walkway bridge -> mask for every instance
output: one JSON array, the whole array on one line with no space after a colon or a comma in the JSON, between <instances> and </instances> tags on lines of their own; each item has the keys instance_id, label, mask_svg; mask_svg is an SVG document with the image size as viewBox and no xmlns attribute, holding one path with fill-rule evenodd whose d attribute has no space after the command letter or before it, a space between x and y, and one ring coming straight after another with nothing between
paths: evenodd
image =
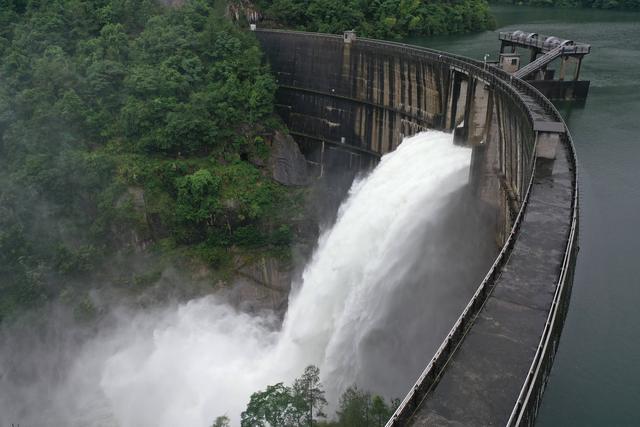
<instances>
[{"instance_id":1,"label":"walkway bridge","mask_svg":"<svg viewBox=\"0 0 640 427\"><path fill-rule=\"evenodd\" d=\"M355 167L374 162L378 156L396 148L404 136L428 129L451 131L458 142L473 147L471 178L477 197L493 209L500 253L467 305L434 355L424 354L426 367L386 426L423 425L531 425L535 418L556 350L568 304L577 249L578 203L576 160L571 135L556 108L530 84L502 70L468 58L405 44L358 38L351 31L342 36L257 29L256 35L263 47L279 85L277 96L278 110L318 174L334 160Z\"/></svg>"},{"instance_id":2,"label":"walkway bridge","mask_svg":"<svg viewBox=\"0 0 640 427\"><path fill-rule=\"evenodd\" d=\"M564 52L565 46L559 46L541 56L528 64L514 73L514 77L520 78L524 78L535 72L537 72L557 58L561 56Z\"/></svg>"},{"instance_id":3,"label":"walkway bridge","mask_svg":"<svg viewBox=\"0 0 640 427\"><path fill-rule=\"evenodd\" d=\"M499 38L501 42L499 66L519 79L526 79L535 87L546 95L554 99L581 100L586 99L589 87L589 81L579 81L583 58L591 52L591 45L551 36L525 32L519 30L511 32L499 32ZM518 49L525 49L529 51L529 63L520 69L520 55L516 53ZM560 57L560 64L557 76L554 70L548 68L550 64ZM567 70L573 63L573 74L572 78L567 79Z\"/></svg>"}]
</instances>

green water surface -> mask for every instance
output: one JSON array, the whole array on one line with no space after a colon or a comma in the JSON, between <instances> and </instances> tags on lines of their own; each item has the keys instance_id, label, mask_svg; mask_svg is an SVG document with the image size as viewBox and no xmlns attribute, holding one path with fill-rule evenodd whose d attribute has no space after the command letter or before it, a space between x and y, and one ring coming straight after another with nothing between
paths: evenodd
<instances>
[{"instance_id":1,"label":"green water surface","mask_svg":"<svg viewBox=\"0 0 640 427\"><path fill-rule=\"evenodd\" d=\"M537 426L640 426L640 124L640 13L593 10L557 9L500 6L492 8L499 24L496 32L408 41L480 59L487 53L496 60L499 47L497 31L518 29L556 36L592 44L592 53L583 61L582 78L591 81L590 95L584 106L561 105L561 110L574 137L579 164L580 202L580 248L570 307L556 359L537 422Z\"/></svg>"}]
</instances>

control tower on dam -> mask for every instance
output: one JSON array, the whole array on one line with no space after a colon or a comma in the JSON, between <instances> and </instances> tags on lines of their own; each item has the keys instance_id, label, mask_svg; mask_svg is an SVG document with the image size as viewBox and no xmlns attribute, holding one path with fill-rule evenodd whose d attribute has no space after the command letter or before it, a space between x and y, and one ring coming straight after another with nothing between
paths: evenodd
<instances>
[{"instance_id":1,"label":"control tower on dam","mask_svg":"<svg viewBox=\"0 0 640 427\"><path fill-rule=\"evenodd\" d=\"M495 241L501 252L435 354L424 354L425 367L386 426L423 425L530 425L535 419L560 336L568 303L577 248L578 200L576 161L571 136L557 109L537 90L525 81L497 67L463 57L414 46L360 38L351 31L342 36L260 29L255 31L278 82L277 108L317 176L335 165L357 169L376 162L379 156L395 149L405 137L430 128L452 132L456 143L472 147L471 183L475 196L488 208L495 223Z\"/></svg>"}]
</instances>

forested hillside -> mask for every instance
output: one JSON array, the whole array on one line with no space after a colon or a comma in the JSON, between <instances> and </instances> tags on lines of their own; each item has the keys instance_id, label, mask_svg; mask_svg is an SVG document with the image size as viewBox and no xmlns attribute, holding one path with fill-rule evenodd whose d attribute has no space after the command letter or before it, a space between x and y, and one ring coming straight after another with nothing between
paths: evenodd
<instances>
[{"instance_id":1,"label":"forested hillside","mask_svg":"<svg viewBox=\"0 0 640 427\"><path fill-rule=\"evenodd\" d=\"M93 313L88 290L104 282L134 294L155 283L168 265L182 265L186 271L205 268L222 276L208 279L210 283L231 278L235 256L249 254L287 256L303 213L305 189L285 187L272 179L269 162L273 132L283 126L273 112L275 84L252 33L231 23L226 15L234 1L208 0L161 2L154 0L7 0L0 7L0 275L0 319L61 296L82 313ZM292 28L329 32L354 28L363 35L386 38L481 30L494 25L485 0L440 1L400 0L260 0L254 3L236 0L259 8L268 22Z\"/></svg>"},{"instance_id":2,"label":"forested hillside","mask_svg":"<svg viewBox=\"0 0 640 427\"><path fill-rule=\"evenodd\" d=\"M552 7L561 7L565 8L570 7L578 7L602 9L613 9L636 10L640 9L640 0L492 0L493 2L498 3L525 5Z\"/></svg>"},{"instance_id":3,"label":"forested hillside","mask_svg":"<svg viewBox=\"0 0 640 427\"><path fill-rule=\"evenodd\" d=\"M355 29L360 35L378 38L400 38L412 35L434 35L478 31L492 28L495 24L485 0L460 0L456 1L436 0L432 1L410 0L258 0L257 4L264 14L266 20L285 27L302 30L332 33L339 33L347 29Z\"/></svg>"},{"instance_id":4,"label":"forested hillside","mask_svg":"<svg viewBox=\"0 0 640 427\"><path fill-rule=\"evenodd\" d=\"M168 8L152 0L8 0L0 8L0 320L23 307L36 305L61 294L91 311L82 294L98 277L134 291L158 279L161 265L132 265L132 257L143 249L156 256L156 263L176 256L198 259L211 267L224 269L231 248L269 250L288 247L291 237L289 222L300 206L298 193L273 181L262 166L269 151L263 136L279 125L272 114L275 85L253 37L229 24L209 0L194 0L179 8Z\"/></svg>"}]
</instances>

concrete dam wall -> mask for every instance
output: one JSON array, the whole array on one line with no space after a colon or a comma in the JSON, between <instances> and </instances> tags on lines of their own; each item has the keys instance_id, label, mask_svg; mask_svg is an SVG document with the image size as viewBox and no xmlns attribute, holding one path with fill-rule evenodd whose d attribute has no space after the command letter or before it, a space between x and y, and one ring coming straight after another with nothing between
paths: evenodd
<instances>
[{"instance_id":1,"label":"concrete dam wall","mask_svg":"<svg viewBox=\"0 0 640 427\"><path fill-rule=\"evenodd\" d=\"M502 245L521 206L531 175L536 134L526 108L505 88L490 81L492 74L478 75L468 68L471 64L453 57L394 44L362 39L347 40L339 36L268 31L256 31L276 75L279 87L277 98L278 111L318 175L325 168L360 168L369 164L379 156L395 149L404 137L428 129L455 131L459 142L475 146L473 173L476 177L482 176L482 199L492 205L499 228L496 234L498 245Z\"/></svg>"},{"instance_id":2,"label":"concrete dam wall","mask_svg":"<svg viewBox=\"0 0 640 427\"><path fill-rule=\"evenodd\" d=\"M396 148L405 137L430 128L453 132L455 142L473 147L471 182L476 194L493 214L500 254L435 355L424 355L426 367L387 425L532 425L553 360L568 303L577 245L578 196L575 154L569 132L555 107L530 85L498 69L470 59L414 46L359 38L349 31L343 36L258 29L256 33L278 82L277 109L317 175L332 167L359 169L375 162L379 156Z\"/></svg>"}]
</instances>

